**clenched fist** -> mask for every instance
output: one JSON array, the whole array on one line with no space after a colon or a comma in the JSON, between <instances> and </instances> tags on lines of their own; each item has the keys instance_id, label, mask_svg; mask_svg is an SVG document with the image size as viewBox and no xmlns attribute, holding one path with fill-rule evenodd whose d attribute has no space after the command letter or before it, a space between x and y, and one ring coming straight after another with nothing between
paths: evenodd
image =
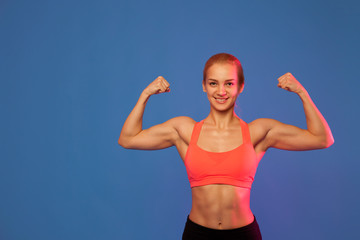
<instances>
[{"instance_id":1,"label":"clenched fist","mask_svg":"<svg viewBox=\"0 0 360 240\"><path fill-rule=\"evenodd\" d=\"M278 79L279 82L277 86L288 91L292 92L299 93L304 90L303 86L298 82L292 74L288 72L280 77Z\"/></svg>"},{"instance_id":2,"label":"clenched fist","mask_svg":"<svg viewBox=\"0 0 360 240\"><path fill-rule=\"evenodd\" d=\"M170 87L169 89L170 84L168 83L164 77L160 76L158 77L144 89L144 93L145 92L149 95L157 94L166 92L170 92Z\"/></svg>"}]
</instances>

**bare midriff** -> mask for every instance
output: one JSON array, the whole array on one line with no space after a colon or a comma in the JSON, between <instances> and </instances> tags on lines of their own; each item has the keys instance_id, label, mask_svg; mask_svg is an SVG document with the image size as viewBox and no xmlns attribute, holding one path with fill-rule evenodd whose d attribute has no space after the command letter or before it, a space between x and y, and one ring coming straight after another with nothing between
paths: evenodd
<instances>
[{"instance_id":1,"label":"bare midriff","mask_svg":"<svg viewBox=\"0 0 360 240\"><path fill-rule=\"evenodd\" d=\"M250 209L250 189L231 185L219 184L212 184L210 185L200 186L192 188L192 208L189 215L190 220L202 226L214 229L231 229L243 227L253 222L254 218L252 211Z\"/></svg>"}]
</instances>

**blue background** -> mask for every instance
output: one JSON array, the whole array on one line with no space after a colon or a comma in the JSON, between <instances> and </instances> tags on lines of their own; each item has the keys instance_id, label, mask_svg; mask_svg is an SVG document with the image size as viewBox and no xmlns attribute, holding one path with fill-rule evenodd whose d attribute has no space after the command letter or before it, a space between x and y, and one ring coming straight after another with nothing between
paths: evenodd
<instances>
[{"instance_id":1,"label":"blue background","mask_svg":"<svg viewBox=\"0 0 360 240\"><path fill-rule=\"evenodd\" d=\"M360 211L359 202L360 190L358 146L359 96L359 3L355 1L199 1L117 1L113 0L93 1L16 1L2 0L0 4L1 155L0 168L0 240L53 239L180 239L191 204L191 193L185 169L175 147L157 151L124 150L117 142L123 124L143 89L159 75L164 76L171 85L171 92L150 97L145 111L143 128L147 128L177 116L185 115L199 121L209 114L209 103L201 87L203 65L211 55L221 52L228 52L238 57L244 67L245 89L237 102L236 113L247 122L263 116L305 128L306 124L301 101L296 95L276 87L278 77L290 71L305 87L331 127L336 143L328 149L303 152L294 152L270 149L260 163L252 190L251 207L259 223L264 239L360 239L359 226Z\"/></svg>"}]
</instances>

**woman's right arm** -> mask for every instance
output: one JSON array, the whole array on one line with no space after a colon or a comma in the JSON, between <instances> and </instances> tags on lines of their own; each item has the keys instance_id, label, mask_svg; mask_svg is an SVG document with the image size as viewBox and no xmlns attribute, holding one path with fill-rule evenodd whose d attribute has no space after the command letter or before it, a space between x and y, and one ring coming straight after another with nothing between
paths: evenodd
<instances>
[{"instance_id":1,"label":"woman's right arm","mask_svg":"<svg viewBox=\"0 0 360 240\"><path fill-rule=\"evenodd\" d=\"M122 128L118 142L122 147L132 149L152 150L161 149L173 146L178 136L176 129L176 125L180 119L177 118L171 119L161 124L153 126L147 129L142 129L142 123L145 107L148 100L151 95L170 91L169 87L170 85L163 77L159 76L147 87L142 92L135 106L127 118Z\"/></svg>"}]
</instances>

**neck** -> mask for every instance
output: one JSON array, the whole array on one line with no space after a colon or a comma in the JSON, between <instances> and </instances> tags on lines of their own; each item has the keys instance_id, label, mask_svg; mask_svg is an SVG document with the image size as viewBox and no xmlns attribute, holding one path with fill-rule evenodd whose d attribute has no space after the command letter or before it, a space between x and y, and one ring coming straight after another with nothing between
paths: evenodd
<instances>
[{"instance_id":1,"label":"neck","mask_svg":"<svg viewBox=\"0 0 360 240\"><path fill-rule=\"evenodd\" d=\"M209 124L213 125L217 128L222 129L228 128L234 121L235 120L237 122L239 118L236 114L233 108L227 111L221 112L215 110L211 110L210 113L204 120L205 121Z\"/></svg>"}]
</instances>

